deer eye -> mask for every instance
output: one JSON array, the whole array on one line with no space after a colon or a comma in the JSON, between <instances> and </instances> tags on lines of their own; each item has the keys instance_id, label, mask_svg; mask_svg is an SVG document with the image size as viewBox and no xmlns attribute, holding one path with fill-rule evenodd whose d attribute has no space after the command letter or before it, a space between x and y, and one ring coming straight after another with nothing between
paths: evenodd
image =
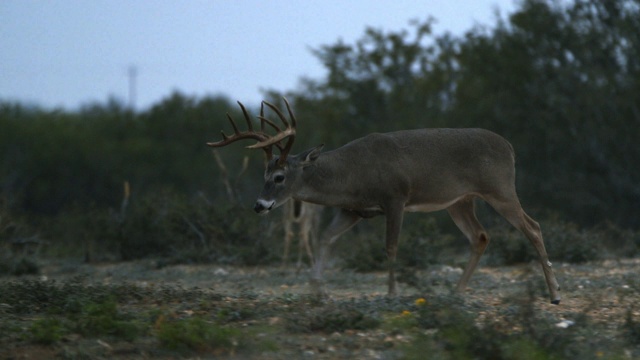
<instances>
[{"instance_id":1,"label":"deer eye","mask_svg":"<svg viewBox=\"0 0 640 360\"><path fill-rule=\"evenodd\" d=\"M285 178L285 176L281 174L274 176L274 182L276 183L280 183L284 182Z\"/></svg>"}]
</instances>

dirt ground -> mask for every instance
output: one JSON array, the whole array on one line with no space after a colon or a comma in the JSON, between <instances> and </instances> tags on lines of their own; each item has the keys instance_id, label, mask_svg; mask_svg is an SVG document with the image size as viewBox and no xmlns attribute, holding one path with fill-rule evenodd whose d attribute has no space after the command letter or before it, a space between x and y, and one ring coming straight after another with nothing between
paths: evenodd
<instances>
[{"instance_id":1,"label":"dirt ground","mask_svg":"<svg viewBox=\"0 0 640 360\"><path fill-rule=\"evenodd\" d=\"M293 308L303 312L316 306L308 301L308 270L297 273L294 268L283 269L276 267L242 267L207 265L178 265L159 267L156 261L146 261L92 265L68 262L49 262L43 265L41 274L32 278L44 281L64 282L68 279L82 277L84 282L105 285L128 283L137 289L171 287L181 289L196 289L207 298L209 293L212 302L207 306L198 306L185 300L163 303L161 308L188 317L195 313L205 317L217 307L252 308L252 315L236 319L229 325L246 330L242 336L264 337L274 344L265 349L224 352L194 352L180 353L155 351L154 340L146 337L130 342L68 335L60 342L50 345L31 344L17 337L0 340L0 357L10 359L69 358L215 358L222 356L226 358L309 359L359 358L368 359L395 359L404 358L403 345L412 341L411 332L389 331L384 325L363 330L313 331L295 330L290 316L297 316ZM507 267L480 266L472 278L463 300L479 323L498 322L533 285L534 292L533 306L536 312L560 329L581 326L578 317L586 315L590 324L598 324L604 337L618 337L628 315L640 322L640 259L622 259L583 264L553 264L561 287L562 302L558 306L550 304L541 270L536 263ZM338 304L357 304L381 302L386 298L386 272L361 273L331 268L326 275L327 288L331 296L326 302ZM399 301L382 309L384 318L401 314L403 304L410 304L421 297L428 303L442 294L448 294L461 274L461 269L447 266L436 266L414 273L422 286L400 285ZM0 311L2 321L24 321L23 327L41 315L15 317L8 311ZM638 349L624 349L615 352L625 358L634 358ZM150 302L141 302L127 307L128 311L142 311ZM602 349L595 352L593 358L600 358L612 349ZM27 279L3 277L0 282ZM509 323L516 332L521 325ZM9 310L14 304L0 304Z\"/></svg>"}]
</instances>

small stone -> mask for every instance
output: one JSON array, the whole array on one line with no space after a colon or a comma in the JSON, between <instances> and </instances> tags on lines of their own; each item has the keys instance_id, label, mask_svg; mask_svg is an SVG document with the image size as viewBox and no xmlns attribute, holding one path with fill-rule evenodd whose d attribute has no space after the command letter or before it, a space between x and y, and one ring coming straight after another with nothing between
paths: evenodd
<instances>
[{"instance_id":1,"label":"small stone","mask_svg":"<svg viewBox=\"0 0 640 360\"><path fill-rule=\"evenodd\" d=\"M558 323L554 325L559 328L565 329L569 327L574 325L575 323L574 321L568 320L563 320Z\"/></svg>"},{"instance_id":2,"label":"small stone","mask_svg":"<svg viewBox=\"0 0 640 360\"><path fill-rule=\"evenodd\" d=\"M222 268L219 268L214 271L214 275L221 276L225 276L229 274L229 272Z\"/></svg>"}]
</instances>

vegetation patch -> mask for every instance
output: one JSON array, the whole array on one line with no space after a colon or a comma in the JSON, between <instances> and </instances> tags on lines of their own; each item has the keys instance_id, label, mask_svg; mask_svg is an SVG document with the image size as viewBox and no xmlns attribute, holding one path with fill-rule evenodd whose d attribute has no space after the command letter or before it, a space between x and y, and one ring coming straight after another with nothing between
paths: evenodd
<instances>
[{"instance_id":1,"label":"vegetation patch","mask_svg":"<svg viewBox=\"0 0 640 360\"><path fill-rule=\"evenodd\" d=\"M237 329L221 326L206 320L200 317L193 317L182 319L172 319L171 316L161 315L156 321L154 325L158 340L163 347L172 350L186 350L203 351L219 353L227 352L232 353L238 348L241 336L241 332Z\"/></svg>"}]
</instances>

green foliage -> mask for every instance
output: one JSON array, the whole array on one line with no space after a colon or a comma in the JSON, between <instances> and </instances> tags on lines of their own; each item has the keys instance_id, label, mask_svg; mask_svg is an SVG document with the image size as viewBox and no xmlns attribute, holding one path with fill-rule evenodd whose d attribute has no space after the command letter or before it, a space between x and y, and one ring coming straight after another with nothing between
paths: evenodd
<instances>
[{"instance_id":1,"label":"green foliage","mask_svg":"<svg viewBox=\"0 0 640 360\"><path fill-rule=\"evenodd\" d=\"M60 319L48 317L47 318L39 319L33 322L29 328L29 330L31 337L31 341L46 345L50 345L62 339L63 336L68 332Z\"/></svg>"},{"instance_id":2,"label":"green foliage","mask_svg":"<svg viewBox=\"0 0 640 360\"><path fill-rule=\"evenodd\" d=\"M553 254L555 258L561 261L573 263L582 263L588 261L598 260L604 257L606 238L603 233L578 228L575 224L556 222L545 222L544 232L547 245L548 251ZM632 254L621 254L619 256L627 256Z\"/></svg>"},{"instance_id":3,"label":"green foliage","mask_svg":"<svg viewBox=\"0 0 640 360\"><path fill-rule=\"evenodd\" d=\"M521 264L537 260L537 254L535 249L525 235L509 225L504 225L491 228L488 232L489 234L490 242L485 252L484 258L487 264L495 266ZM543 235L547 249L551 241L543 227ZM548 249L548 253L552 254L554 260L559 258L557 254Z\"/></svg>"},{"instance_id":4,"label":"green foliage","mask_svg":"<svg viewBox=\"0 0 640 360\"><path fill-rule=\"evenodd\" d=\"M624 327L624 334L628 340L631 344L640 345L640 320L634 314L633 307L627 310Z\"/></svg>"},{"instance_id":5,"label":"green foliage","mask_svg":"<svg viewBox=\"0 0 640 360\"><path fill-rule=\"evenodd\" d=\"M419 216L407 215L403 229L400 237L397 258L398 266L403 268L422 269L434 264L448 261L455 252L460 251L460 247L455 245L464 243L455 243L453 234L443 233L434 217L421 215ZM343 261L342 267L360 272L378 271L387 269L387 256L384 241L384 225L380 218L358 228L354 234L344 234L336 251L341 253Z\"/></svg>"},{"instance_id":6,"label":"green foliage","mask_svg":"<svg viewBox=\"0 0 640 360\"><path fill-rule=\"evenodd\" d=\"M448 296L430 296L424 305L417 306L414 311L400 316L405 318L411 317L413 324L418 324L418 331L411 327L395 328L404 333L415 334L414 340L403 348L406 359L421 359L426 354L435 359L531 359L616 358L621 354L610 341L604 348L596 339L597 324L588 322L583 314L571 314L578 321L569 328L559 328L535 309L536 300L530 288L529 293L517 296L510 301L514 305L503 311L504 321L499 323L494 322L489 319L479 320L476 313L459 298ZM595 339L588 344L579 340L585 338ZM608 349L605 353L602 349Z\"/></svg>"},{"instance_id":7,"label":"green foliage","mask_svg":"<svg viewBox=\"0 0 640 360\"><path fill-rule=\"evenodd\" d=\"M589 229L581 228L574 223L570 223L555 219L551 219L541 222L542 233L545 240L546 249L552 260L569 263L581 263L611 258L634 257L638 255L638 239L640 235L637 231L625 230L611 224L607 224ZM513 227L507 224L493 227L489 231L491 242L486 253L487 262L491 265L510 265L529 262L538 260L538 256L534 248L525 236Z\"/></svg>"},{"instance_id":8,"label":"green foliage","mask_svg":"<svg viewBox=\"0 0 640 360\"><path fill-rule=\"evenodd\" d=\"M133 318L118 311L117 303L112 299L107 299L99 303L88 303L83 306L81 312L75 318L75 330L81 334L91 336L102 336L107 335L123 339L131 342L141 334L141 329L137 323L133 321Z\"/></svg>"},{"instance_id":9,"label":"green foliage","mask_svg":"<svg viewBox=\"0 0 640 360\"><path fill-rule=\"evenodd\" d=\"M16 258L7 258L3 259L0 263L0 275L12 275L16 276L27 275L36 275L40 273L40 268L38 264L31 258L21 256Z\"/></svg>"},{"instance_id":10,"label":"green foliage","mask_svg":"<svg viewBox=\"0 0 640 360\"><path fill-rule=\"evenodd\" d=\"M157 336L162 346L168 349L185 351L186 350L226 352L233 351L239 345L240 332L236 329L224 327L208 322L202 318L198 317L194 317L183 319L168 319L163 316L156 323Z\"/></svg>"},{"instance_id":11,"label":"green foliage","mask_svg":"<svg viewBox=\"0 0 640 360\"><path fill-rule=\"evenodd\" d=\"M287 318L287 330L294 332L322 332L326 333L341 332L348 330L363 330L376 328L380 325L381 321L378 315L368 313L353 304L331 304L310 309L303 314L294 314Z\"/></svg>"},{"instance_id":12,"label":"green foliage","mask_svg":"<svg viewBox=\"0 0 640 360\"><path fill-rule=\"evenodd\" d=\"M353 234L348 233L343 235L335 252L342 254L343 263L342 268L349 269L359 272L365 272L378 271L386 269L387 261L387 257L382 234L384 233L382 229L378 231L372 231L368 229L370 231L357 231ZM343 247L348 247L348 250L343 249Z\"/></svg>"},{"instance_id":13,"label":"green foliage","mask_svg":"<svg viewBox=\"0 0 640 360\"><path fill-rule=\"evenodd\" d=\"M455 236L462 237L456 228L453 233L444 232L440 227L438 222L435 217L422 214L417 214L416 218L411 218L407 215L407 222L402 231L399 245L397 258L400 266L418 269L424 269L431 265L445 263L450 260L453 254L461 249L460 245L466 245L468 242L455 242ZM446 222L452 221L447 218Z\"/></svg>"}]
</instances>

